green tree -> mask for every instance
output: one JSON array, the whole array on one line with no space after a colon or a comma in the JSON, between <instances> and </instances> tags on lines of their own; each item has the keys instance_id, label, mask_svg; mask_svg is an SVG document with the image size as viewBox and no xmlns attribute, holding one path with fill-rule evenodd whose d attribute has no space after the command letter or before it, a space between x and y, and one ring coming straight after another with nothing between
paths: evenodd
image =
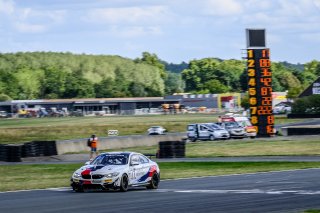
<instances>
[{"instance_id":1,"label":"green tree","mask_svg":"<svg viewBox=\"0 0 320 213\"><path fill-rule=\"evenodd\" d=\"M19 96L20 99L34 99L38 98L40 93L41 83L42 82L44 77L44 73L43 70L33 70L28 67L22 67L24 68L19 68L14 75L17 80L19 87L20 91Z\"/></svg>"},{"instance_id":2,"label":"green tree","mask_svg":"<svg viewBox=\"0 0 320 213\"><path fill-rule=\"evenodd\" d=\"M208 81L205 83L205 88L211 93L215 94L220 93L224 93L229 91L229 88L226 86L221 82L217 80L213 79Z\"/></svg>"},{"instance_id":3,"label":"green tree","mask_svg":"<svg viewBox=\"0 0 320 213\"><path fill-rule=\"evenodd\" d=\"M5 94L0 94L0 100L1 102L6 101L12 100L12 98Z\"/></svg>"},{"instance_id":4,"label":"green tree","mask_svg":"<svg viewBox=\"0 0 320 213\"><path fill-rule=\"evenodd\" d=\"M241 102L241 107L243 107L245 109L249 109L250 106L249 101L249 94L247 93L242 97Z\"/></svg>"},{"instance_id":5,"label":"green tree","mask_svg":"<svg viewBox=\"0 0 320 213\"><path fill-rule=\"evenodd\" d=\"M129 86L129 91L130 91L132 96L135 97L144 97L148 95L147 91L145 89L144 85L140 83L132 82L131 82Z\"/></svg>"},{"instance_id":6,"label":"green tree","mask_svg":"<svg viewBox=\"0 0 320 213\"><path fill-rule=\"evenodd\" d=\"M44 71L45 76L42 82L42 86L40 96L42 98L62 98L64 95L65 91L65 87L67 79L67 73L60 69L56 67L46 67Z\"/></svg>"},{"instance_id":7,"label":"green tree","mask_svg":"<svg viewBox=\"0 0 320 213\"><path fill-rule=\"evenodd\" d=\"M181 93L185 90L184 89L185 84L180 74L172 73L168 73L168 76L166 80L165 81L165 92L166 94Z\"/></svg>"},{"instance_id":8,"label":"green tree","mask_svg":"<svg viewBox=\"0 0 320 213\"><path fill-rule=\"evenodd\" d=\"M94 87L93 83L92 83L86 79L85 79L80 76L76 76L72 74L68 74L66 77L66 82L64 86L65 89L63 94L63 98L91 98L95 97L94 88Z\"/></svg>"},{"instance_id":9,"label":"green tree","mask_svg":"<svg viewBox=\"0 0 320 213\"><path fill-rule=\"evenodd\" d=\"M110 98L114 97L113 94L114 85L114 81L110 78L108 78L101 81L101 82L94 85L94 90L97 98Z\"/></svg>"},{"instance_id":10,"label":"green tree","mask_svg":"<svg viewBox=\"0 0 320 213\"><path fill-rule=\"evenodd\" d=\"M161 77L164 79L167 78L167 71L165 70L165 66L161 61L156 54L152 54L147 52L143 52L142 54L142 58L140 59L135 59L135 62L140 63L144 63L157 67L159 69Z\"/></svg>"},{"instance_id":11,"label":"green tree","mask_svg":"<svg viewBox=\"0 0 320 213\"><path fill-rule=\"evenodd\" d=\"M296 99L303 90L302 91L302 87L292 87L288 90L287 97L289 99Z\"/></svg>"},{"instance_id":12,"label":"green tree","mask_svg":"<svg viewBox=\"0 0 320 213\"><path fill-rule=\"evenodd\" d=\"M292 106L292 113L303 114L320 114L320 95L313 95L301 98L300 98L295 101Z\"/></svg>"}]
</instances>

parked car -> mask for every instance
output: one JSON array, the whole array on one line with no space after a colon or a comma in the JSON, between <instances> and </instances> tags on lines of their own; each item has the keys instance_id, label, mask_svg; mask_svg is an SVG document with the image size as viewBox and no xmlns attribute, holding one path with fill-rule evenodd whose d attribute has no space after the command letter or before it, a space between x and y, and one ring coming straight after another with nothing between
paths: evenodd
<instances>
[{"instance_id":1,"label":"parked car","mask_svg":"<svg viewBox=\"0 0 320 213\"><path fill-rule=\"evenodd\" d=\"M227 139L230 137L229 132L217 125L212 123L201 123L199 124L189 124L187 127L187 136L188 140L194 141L199 140L208 140L212 141L218 139Z\"/></svg>"},{"instance_id":2,"label":"parked car","mask_svg":"<svg viewBox=\"0 0 320 213\"><path fill-rule=\"evenodd\" d=\"M229 121L231 122L217 122L216 124L227 130L229 133L231 138L243 138L247 137L246 131L244 127L240 126L239 123L238 123L234 121Z\"/></svg>"},{"instance_id":3,"label":"parked car","mask_svg":"<svg viewBox=\"0 0 320 213\"><path fill-rule=\"evenodd\" d=\"M108 190L110 189L123 191L123 192L127 191L129 187L140 186L144 186L148 189L157 189L160 181L160 170L158 164L142 154L133 152L110 152L108 153L103 153L97 156L92 162L88 162L83 166L74 172L71 178L71 185L73 190L77 192L82 192L88 189L93 189Z\"/></svg>"},{"instance_id":4,"label":"parked car","mask_svg":"<svg viewBox=\"0 0 320 213\"><path fill-rule=\"evenodd\" d=\"M255 128L251 123L248 117L240 116L223 116L220 118L222 122L229 122L234 121L238 123L241 126L245 128L247 136L251 138L255 138L257 135L257 130Z\"/></svg>"},{"instance_id":5,"label":"parked car","mask_svg":"<svg viewBox=\"0 0 320 213\"><path fill-rule=\"evenodd\" d=\"M5 111L0 111L0 118L9 118L10 116L10 114Z\"/></svg>"},{"instance_id":6,"label":"parked car","mask_svg":"<svg viewBox=\"0 0 320 213\"><path fill-rule=\"evenodd\" d=\"M147 130L149 135L160 135L165 134L166 130L166 129L161 126L152 126Z\"/></svg>"}]
</instances>

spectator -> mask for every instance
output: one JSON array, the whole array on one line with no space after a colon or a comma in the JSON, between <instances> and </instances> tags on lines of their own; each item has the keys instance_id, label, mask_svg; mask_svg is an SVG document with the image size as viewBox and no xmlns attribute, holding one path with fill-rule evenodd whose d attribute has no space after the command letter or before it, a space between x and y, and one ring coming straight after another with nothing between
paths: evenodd
<instances>
[{"instance_id":1,"label":"spectator","mask_svg":"<svg viewBox=\"0 0 320 213\"><path fill-rule=\"evenodd\" d=\"M90 155L90 160L93 160L93 157L95 153L95 158L98 154L97 148L98 146L98 137L95 136L97 135L92 135L90 139L89 138L90 142L90 150L91 148Z\"/></svg>"}]
</instances>

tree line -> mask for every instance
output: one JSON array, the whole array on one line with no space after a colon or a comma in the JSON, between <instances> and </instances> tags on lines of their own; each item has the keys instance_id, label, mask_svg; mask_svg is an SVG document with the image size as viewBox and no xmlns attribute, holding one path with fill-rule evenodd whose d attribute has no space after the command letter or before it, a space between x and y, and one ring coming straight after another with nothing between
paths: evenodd
<instances>
[{"instance_id":1,"label":"tree line","mask_svg":"<svg viewBox=\"0 0 320 213\"><path fill-rule=\"evenodd\" d=\"M186 92L198 94L232 92L244 92L247 88L246 65L245 61L237 60L223 60L215 58L207 58L174 64L163 61L154 54L143 52L140 58L130 59L119 56L78 54L51 52L21 52L0 54L0 101L15 99L44 99L67 98L102 98L125 97L142 97L161 96L176 93ZM320 61L312 61L303 66L299 65L296 66L286 62L278 63L272 63L273 81L273 91L289 91L289 95L295 97L315 80L320 74Z\"/></svg>"}]
</instances>

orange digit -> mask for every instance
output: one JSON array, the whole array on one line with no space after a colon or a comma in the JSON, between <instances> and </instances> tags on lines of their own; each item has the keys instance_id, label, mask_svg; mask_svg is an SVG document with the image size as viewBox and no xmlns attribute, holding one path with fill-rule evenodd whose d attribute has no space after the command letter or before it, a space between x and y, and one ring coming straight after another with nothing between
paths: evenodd
<instances>
[{"instance_id":1,"label":"orange digit","mask_svg":"<svg viewBox=\"0 0 320 213\"><path fill-rule=\"evenodd\" d=\"M249 50L247 50L247 54L248 58L253 58L253 50L251 49Z\"/></svg>"},{"instance_id":2,"label":"orange digit","mask_svg":"<svg viewBox=\"0 0 320 213\"><path fill-rule=\"evenodd\" d=\"M256 116L251 116L251 122L253 125L258 124L258 117Z\"/></svg>"},{"instance_id":3,"label":"orange digit","mask_svg":"<svg viewBox=\"0 0 320 213\"><path fill-rule=\"evenodd\" d=\"M257 99L254 97L250 97L249 100L250 105L256 105L257 103Z\"/></svg>"},{"instance_id":4,"label":"orange digit","mask_svg":"<svg viewBox=\"0 0 320 213\"><path fill-rule=\"evenodd\" d=\"M254 88L249 88L249 95L252 96L256 95L256 89Z\"/></svg>"},{"instance_id":5,"label":"orange digit","mask_svg":"<svg viewBox=\"0 0 320 213\"><path fill-rule=\"evenodd\" d=\"M255 76L255 69L248 69L248 76L253 77Z\"/></svg>"},{"instance_id":6,"label":"orange digit","mask_svg":"<svg viewBox=\"0 0 320 213\"><path fill-rule=\"evenodd\" d=\"M267 122L269 125L273 125L274 123L274 116L273 115L269 115L268 117L267 115Z\"/></svg>"},{"instance_id":7,"label":"orange digit","mask_svg":"<svg viewBox=\"0 0 320 213\"><path fill-rule=\"evenodd\" d=\"M251 67L255 67L255 61L253 59L249 59L248 62L248 67L253 68Z\"/></svg>"},{"instance_id":8,"label":"orange digit","mask_svg":"<svg viewBox=\"0 0 320 213\"><path fill-rule=\"evenodd\" d=\"M257 107L250 107L250 114L252 115L256 115L257 113Z\"/></svg>"},{"instance_id":9,"label":"orange digit","mask_svg":"<svg viewBox=\"0 0 320 213\"><path fill-rule=\"evenodd\" d=\"M256 82L255 78L250 78L248 84L248 85L253 87L256 86Z\"/></svg>"}]
</instances>

